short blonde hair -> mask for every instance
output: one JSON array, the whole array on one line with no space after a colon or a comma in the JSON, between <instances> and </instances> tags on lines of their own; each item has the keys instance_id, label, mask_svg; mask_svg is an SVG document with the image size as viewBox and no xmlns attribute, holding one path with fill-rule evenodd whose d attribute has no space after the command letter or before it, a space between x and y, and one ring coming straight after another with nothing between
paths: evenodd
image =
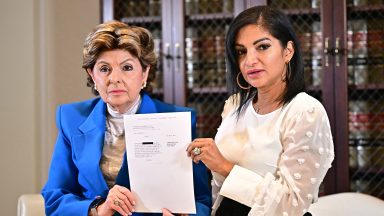
<instances>
[{"instance_id":1,"label":"short blonde hair","mask_svg":"<svg viewBox=\"0 0 384 216\"><path fill-rule=\"evenodd\" d=\"M148 92L152 91L151 83L155 78L155 74L157 59L154 49L154 42L151 33L145 28L134 26L128 26L127 24L117 21L110 21L99 25L91 32L87 36L84 43L83 54L83 62L82 66L86 71L93 68L98 58L103 52L116 49L121 49L127 51L138 59L144 71L149 66L150 68L147 81L147 86L143 89ZM95 84L88 72L87 82L87 86L91 87L93 94L98 95L98 93L94 88Z\"/></svg>"}]
</instances>

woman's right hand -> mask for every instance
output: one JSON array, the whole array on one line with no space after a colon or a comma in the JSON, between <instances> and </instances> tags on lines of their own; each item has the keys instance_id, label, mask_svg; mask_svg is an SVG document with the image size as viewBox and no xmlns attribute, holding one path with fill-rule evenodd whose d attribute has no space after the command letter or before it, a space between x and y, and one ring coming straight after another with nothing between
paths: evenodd
<instances>
[{"instance_id":1,"label":"woman's right hand","mask_svg":"<svg viewBox=\"0 0 384 216\"><path fill-rule=\"evenodd\" d=\"M186 151L188 156L191 157L194 162L197 163L201 161L205 164L207 168L214 172L216 172L225 177L228 176L234 165L234 164L229 161L222 155L217 146L215 142L212 138L196 138L188 147ZM194 154L194 149L199 147L200 151L199 154Z\"/></svg>"},{"instance_id":2,"label":"woman's right hand","mask_svg":"<svg viewBox=\"0 0 384 216\"><path fill-rule=\"evenodd\" d=\"M115 185L110 190L107 197L105 202L98 207L97 210L99 216L109 216L113 215L116 211L122 215L131 215L135 211L134 207L135 203L135 198L132 192L123 186Z\"/></svg>"}]
</instances>

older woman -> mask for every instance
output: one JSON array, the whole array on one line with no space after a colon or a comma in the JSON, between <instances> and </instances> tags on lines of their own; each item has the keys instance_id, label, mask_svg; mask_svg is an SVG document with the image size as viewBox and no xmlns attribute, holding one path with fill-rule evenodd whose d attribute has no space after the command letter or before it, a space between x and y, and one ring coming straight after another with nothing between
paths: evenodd
<instances>
[{"instance_id":1,"label":"older woman","mask_svg":"<svg viewBox=\"0 0 384 216\"><path fill-rule=\"evenodd\" d=\"M144 28L129 26L120 22L115 21L98 25L86 38L83 51L83 67L88 75L88 86L92 88L93 93L101 96L89 100L60 106L57 111L57 119L58 135L49 173L48 181L42 191L45 201L46 215L112 215L116 213L123 215L160 215L157 214L134 213L135 197L131 194L125 150L123 116L139 113L182 112L192 112L192 129L194 135L195 127L195 115L191 109L163 103L150 97L145 92L150 89L150 84L154 77L155 66L157 61L151 34ZM193 165L196 207L198 215L210 215L211 201L207 173L205 167L202 163ZM164 205L163 215L172 215L167 209Z\"/></svg>"},{"instance_id":2,"label":"older woman","mask_svg":"<svg viewBox=\"0 0 384 216\"><path fill-rule=\"evenodd\" d=\"M330 125L325 109L319 101L305 93L302 58L297 38L288 19L282 12L266 6L258 6L245 10L236 17L229 28L226 39L226 47L229 77L228 81L234 88L233 95L227 100L222 115L223 119L214 140L209 138L195 139L188 149L188 153L196 162L203 161L213 174L213 196L215 203L212 210L213 215L230 216L252 215L256 216L297 216L305 214L311 203L317 200L319 187L327 172L334 157L333 143Z\"/></svg>"}]
</instances>

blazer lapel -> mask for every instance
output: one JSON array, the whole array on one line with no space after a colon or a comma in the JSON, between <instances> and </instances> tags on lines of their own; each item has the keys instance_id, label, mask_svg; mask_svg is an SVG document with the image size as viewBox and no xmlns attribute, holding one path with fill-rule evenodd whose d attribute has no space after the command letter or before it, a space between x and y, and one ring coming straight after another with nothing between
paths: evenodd
<instances>
[{"instance_id":1,"label":"blazer lapel","mask_svg":"<svg viewBox=\"0 0 384 216\"><path fill-rule=\"evenodd\" d=\"M153 100L146 94L142 94L142 102L137 113L138 114L153 113L157 113L158 111L156 106Z\"/></svg>"},{"instance_id":2,"label":"blazer lapel","mask_svg":"<svg viewBox=\"0 0 384 216\"><path fill-rule=\"evenodd\" d=\"M96 195L102 195L106 196L108 193L108 187L105 181L99 166L99 164L102 153L104 142L105 127L106 117L106 104L100 99L91 112L87 119L80 125L79 129L82 133L74 137L73 143L74 152L78 163L78 167L81 172L79 173L85 173L79 177L79 182L82 178L89 183L89 186L93 188L93 192Z\"/></svg>"}]
</instances>

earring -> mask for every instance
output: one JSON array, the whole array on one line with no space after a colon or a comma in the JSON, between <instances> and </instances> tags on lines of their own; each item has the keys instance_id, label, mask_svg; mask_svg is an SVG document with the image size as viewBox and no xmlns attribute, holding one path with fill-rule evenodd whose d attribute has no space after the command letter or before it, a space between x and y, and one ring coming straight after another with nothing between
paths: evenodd
<instances>
[{"instance_id":1,"label":"earring","mask_svg":"<svg viewBox=\"0 0 384 216\"><path fill-rule=\"evenodd\" d=\"M240 76L241 72L239 72L236 78L237 83L240 88L244 90L248 90L253 86L250 85L247 87L242 86L239 81L239 74Z\"/></svg>"},{"instance_id":2,"label":"earring","mask_svg":"<svg viewBox=\"0 0 384 216\"><path fill-rule=\"evenodd\" d=\"M142 89L143 89L147 86L147 82L145 80L141 88Z\"/></svg>"},{"instance_id":3,"label":"earring","mask_svg":"<svg viewBox=\"0 0 384 216\"><path fill-rule=\"evenodd\" d=\"M286 62L287 68L285 74L283 73L282 77L282 81L285 82L286 82L289 77L290 77L291 71L290 60L287 64Z\"/></svg>"},{"instance_id":4,"label":"earring","mask_svg":"<svg viewBox=\"0 0 384 216\"><path fill-rule=\"evenodd\" d=\"M287 77L290 77L291 71L291 67L290 62L289 60L288 65Z\"/></svg>"},{"instance_id":5,"label":"earring","mask_svg":"<svg viewBox=\"0 0 384 216\"><path fill-rule=\"evenodd\" d=\"M94 90L97 91L98 91L97 88L96 83L94 83Z\"/></svg>"}]
</instances>

